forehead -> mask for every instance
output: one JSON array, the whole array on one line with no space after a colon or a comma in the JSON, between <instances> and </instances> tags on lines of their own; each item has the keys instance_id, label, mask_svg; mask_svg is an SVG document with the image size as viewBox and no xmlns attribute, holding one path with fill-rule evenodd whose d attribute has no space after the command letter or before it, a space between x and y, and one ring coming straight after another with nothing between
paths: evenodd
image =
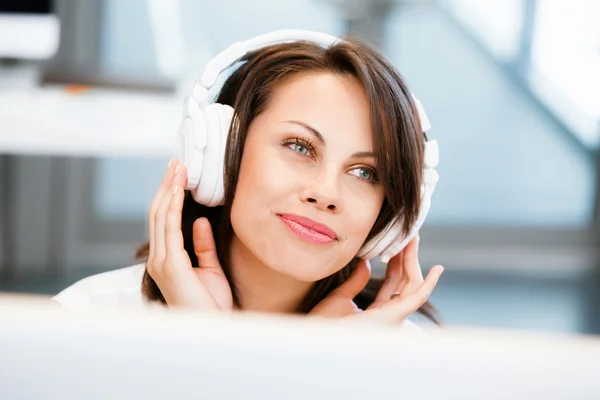
<instances>
[{"instance_id":1,"label":"forehead","mask_svg":"<svg viewBox=\"0 0 600 400\"><path fill-rule=\"evenodd\" d=\"M362 86L357 79L349 75L344 75L328 73L305 73L295 75L274 90L266 110L270 119L283 121L290 120L299 120L309 124L326 136L343 134L346 138L350 135L366 140L370 143L372 137L369 105L367 96Z\"/></svg>"}]
</instances>

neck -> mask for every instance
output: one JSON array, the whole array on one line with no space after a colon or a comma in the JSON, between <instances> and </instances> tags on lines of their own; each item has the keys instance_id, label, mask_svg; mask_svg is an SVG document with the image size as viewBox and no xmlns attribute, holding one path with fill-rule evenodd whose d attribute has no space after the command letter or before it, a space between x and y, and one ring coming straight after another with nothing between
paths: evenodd
<instances>
[{"instance_id":1,"label":"neck","mask_svg":"<svg viewBox=\"0 0 600 400\"><path fill-rule=\"evenodd\" d=\"M293 313L297 311L300 305L314 284L310 282L303 282L284 275L264 264L238 240L234 234L231 247L231 274L235 283L235 289L239 299L242 310L275 313Z\"/></svg>"}]
</instances>

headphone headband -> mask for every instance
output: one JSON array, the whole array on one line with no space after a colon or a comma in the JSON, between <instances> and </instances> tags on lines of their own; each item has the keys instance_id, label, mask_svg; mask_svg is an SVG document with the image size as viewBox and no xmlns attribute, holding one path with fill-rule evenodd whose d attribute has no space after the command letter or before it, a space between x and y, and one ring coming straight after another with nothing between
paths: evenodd
<instances>
[{"instance_id":1,"label":"headphone headband","mask_svg":"<svg viewBox=\"0 0 600 400\"><path fill-rule=\"evenodd\" d=\"M195 83L192 95L194 99L198 104L203 105L208 99L209 92L217 81L220 74L247 54L254 51L277 44L286 43L297 41L307 41L315 43L325 48L333 45L343 40L335 36L315 31L289 29L291 30L280 30L260 35L250 39L233 43L210 60L207 64Z\"/></svg>"},{"instance_id":2,"label":"headphone headband","mask_svg":"<svg viewBox=\"0 0 600 400\"><path fill-rule=\"evenodd\" d=\"M248 40L235 42L219 53L207 63L204 69L194 84L191 97L199 105L204 105L209 99L209 93L217 81L221 73L245 56L248 53L277 44L286 43L297 41L306 41L315 43L325 48L332 46L339 42L344 42L341 38L331 35L319 32L307 30L289 29L291 30L279 30L257 36ZM411 92L412 98L416 105L423 132L427 132L431 127L429 120L420 101Z\"/></svg>"},{"instance_id":3,"label":"headphone headband","mask_svg":"<svg viewBox=\"0 0 600 400\"><path fill-rule=\"evenodd\" d=\"M251 52L277 44L299 41L308 41L318 44L323 47L329 47L342 40L334 36L318 32L302 30L280 30L261 35L247 40L234 43L218 54L211 60L207 64L199 79L199 83L208 90L215 84L220 74L225 70L247 54Z\"/></svg>"}]
</instances>

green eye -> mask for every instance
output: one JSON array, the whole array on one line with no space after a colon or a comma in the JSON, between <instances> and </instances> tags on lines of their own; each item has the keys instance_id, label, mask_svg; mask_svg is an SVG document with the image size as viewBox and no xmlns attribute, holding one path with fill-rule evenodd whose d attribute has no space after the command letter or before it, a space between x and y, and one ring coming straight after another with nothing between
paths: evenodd
<instances>
[{"instance_id":1,"label":"green eye","mask_svg":"<svg viewBox=\"0 0 600 400\"><path fill-rule=\"evenodd\" d=\"M371 180L372 178L372 172L366 169L362 169L361 167L360 172L360 177L364 179Z\"/></svg>"},{"instance_id":2,"label":"green eye","mask_svg":"<svg viewBox=\"0 0 600 400\"><path fill-rule=\"evenodd\" d=\"M309 151L307 147L297 143L296 143L292 145L292 149L297 152L304 155L308 155Z\"/></svg>"},{"instance_id":3,"label":"green eye","mask_svg":"<svg viewBox=\"0 0 600 400\"><path fill-rule=\"evenodd\" d=\"M299 154L305 156L312 157L315 149L310 141L306 139L298 137L282 140L282 145Z\"/></svg>"},{"instance_id":4,"label":"green eye","mask_svg":"<svg viewBox=\"0 0 600 400\"><path fill-rule=\"evenodd\" d=\"M352 170L351 174L356 176L361 179L367 181L374 182L378 181L374 171L370 168L362 167L360 167L353 170Z\"/></svg>"}]
</instances>

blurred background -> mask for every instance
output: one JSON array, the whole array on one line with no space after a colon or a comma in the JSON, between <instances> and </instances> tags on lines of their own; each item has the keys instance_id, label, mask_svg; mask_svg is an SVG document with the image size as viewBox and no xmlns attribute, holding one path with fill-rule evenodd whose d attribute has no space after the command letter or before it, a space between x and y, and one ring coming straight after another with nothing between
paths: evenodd
<instances>
[{"instance_id":1,"label":"blurred background","mask_svg":"<svg viewBox=\"0 0 600 400\"><path fill-rule=\"evenodd\" d=\"M299 28L360 37L380 49L395 64L426 109L433 127L429 136L440 141L440 180L422 236L420 258L424 269L440 263L447 268L432 297L444 323L524 330L600 334L599 184L600 94L600 0L168 0L58 0L52 1L0 0L0 291L53 294L87 275L131 265L136 247L146 240L146 213L171 155L183 97L205 62L230 43L276 29ZM382 265L373 265L376 275L384 272Z\"/></svg>"}]
</instances>

